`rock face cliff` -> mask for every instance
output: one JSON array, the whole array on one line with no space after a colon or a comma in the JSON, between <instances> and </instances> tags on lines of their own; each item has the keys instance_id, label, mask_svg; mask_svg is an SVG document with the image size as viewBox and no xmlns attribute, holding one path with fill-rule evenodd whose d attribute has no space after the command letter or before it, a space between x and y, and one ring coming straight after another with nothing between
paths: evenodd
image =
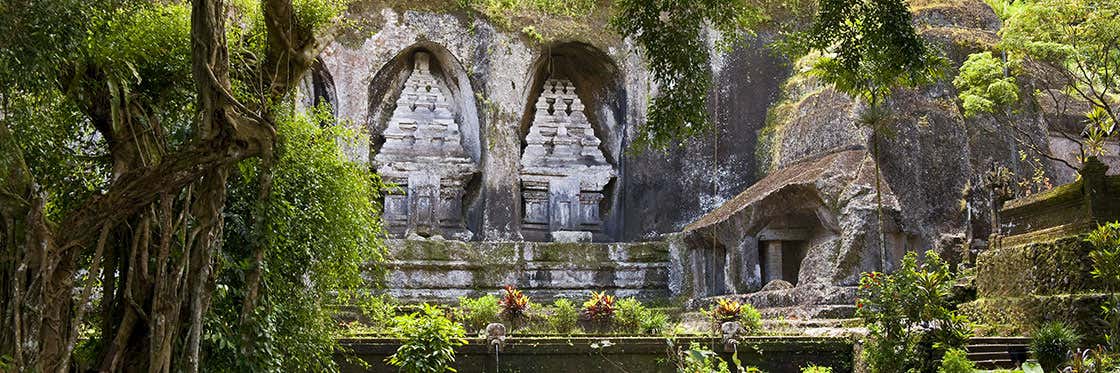
<instances>
[{"instance_id":1,"label":"rock face cliff","mask_svg":"<svg viewBox=\"0 0 1120 373\"><path fill-rule=\"evenodd\" d=\"M597 241L633 241L655 239L661 234L674 232L747 187L758 178L755 145L771 104L777 100L780 82L789 74L780 57L764 48L766 36L749 40L732 52L713 59L717 85L712 89L710 110L718 125L709 136L688 141L681 147L665 152L625 152L645 114L650 95L655 91L636 49L626 41L604 37L601 24L587 27L596 31L578 31L544 42L455 9L417 10L387 7L367 10L356 17L378 19L381 28L368 35L350 35L327 49L304 94L332 104L338 118L370 135L370 145L352 149L352 155L359 160L373 160L385 142L384 132L392 118L402 88L414 67L417 51L430 56L430 72L443 84L467 154L479 164L478 176L466 183L462 202L464 219L475 240L522 240L526 214L519 167L542 88L549 78L560 78L572 81L607 162L615 169L616 177L604 187L599 203L603 230Z\"/></svg>"},{"instance_id":2,"label":"rock face cliff","mask_svg":"<svg viewBox=\"0 0 1120 373\"><path fill-rule=\"evenodd\" d=\"M584 235L531 235L524 227L551 226L558 210L537 210L540 203L581 205L567 211L588 224L564 225L570 229L593 226L595 241L641 241L684 230L673 246L669 285L674 295L703 296L757 291L773 280L796 285L756 300L777 308L800 304L845 304L859 272L892 268L905 251L930 249L958 254L970 246L969 238L987 236L987 200L976 191L983 173L998 163L1020 174L1032 173L1032 165L1020 160L1021 148L989 118L965 119L960 112L951 78L969 53L991 49L998 40L999 18L980 0L919 0L911 2L918 31L952 61L943 80L929 87L897 90L889 102L891 131L877 134L857 124L858 104L807 74L808 60L788 62L767 47L774 37L764 30L728 53L716 53L711 65L716 82L708 96L714 129L665 153L628 151L655 90L637 50L630 42L605 35L600 16L577 28L554 26L547 38L447 6L426 11L376 5L355 16L358 23L376 18L380 24L375 32L351 34L326 50L307 85L308 102L330 101L340 119L370 135L370 142L352 150L355 159L373 161L386 143L386 131L401 100L402 87L415 69L417 56L428 56L427 70L440 87L441 97L454 122L463 155L477 166L477 173L462 184L462 198L439 206L457 210L473 241L545 240ZM569 191L541 184L526 189L522 167L528 136L533 136L533 153L552 154L571 145L556 139L578 139L579 150L564 159L604 170L603 182ZM1035 133L1031 140L1047 147L1048 131L1036 110L1026 107L1020 117ZM534 117L563 122L576 117L589 122L552 124L534 130ZM549 89L558 81L569 82L576 97ZM1059 180L1070 173L1042 163L1043 171ZM394 146L410 139L394 131ZM883 210L880 215L876 184L880 186ZM880 146L877 158L871 152L873 141ZM877 184L875 166L882 171Z\"/></svg>"},{"instance_id":3,"label":"rock face cliff","mask_svg":"<svg viewBox=\"0 0 1120 373\"><path fill-rule=\"evenodd\" d=\"M918 32L951 61L944 78L934 85L915 89L897 89L889 102L890 129L879 134L858 125L859 104L808 74L811 56L793 64L793 71L781 88L781 100L771 107L768 122L753 145L757 150L758 169L770 171L739 195L685 228L679 271L693 297L755 292L771 281L782 280L795 284L795 288L763 291L742 298L754 304L791 314L790 306L815 305L801 310L801 316L825 315L848 311L855 292L843 289L857 284L860 272L893 268L906 251L935 250L956 259L971 248L970 238L984 238L990 233L988 195L978 188L984 174L994 165L1006 166L1019 175L1031 175L1037 168L1053 179L1069 178L1071 170L1055 169L1051 164L1023 161L1033 156L988 117L964 118L956 102L956 91L951 82L962 62L972 53L991 49L998 40L999 18L980 0L924 0L910 2ZM1045 148L1050 140L1043 115L1027 104L1016 119L1022 121L1036 146ZM876 163L881 170L883 243L880 247L875 173ZM871 152L876 141L880 149L877 157Z\"/></svg>"}]
</instances>

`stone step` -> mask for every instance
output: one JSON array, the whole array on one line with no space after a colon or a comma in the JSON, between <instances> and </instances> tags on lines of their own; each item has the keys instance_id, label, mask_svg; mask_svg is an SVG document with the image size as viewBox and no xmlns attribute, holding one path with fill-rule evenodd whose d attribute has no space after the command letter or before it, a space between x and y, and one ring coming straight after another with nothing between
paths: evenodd
<instances>
[{"instance_id":1,"label":"stone step","mask_svg":"<svg viewBox=\"0 0 1120 373\"><path fill-rule=\"evenodd\" d=\"M1019 367L1029 356L1029 338L1017 337L977 337L970 340L966 349L968 357L981 369L1011 369Z\"/></svg>"}]
</instances>

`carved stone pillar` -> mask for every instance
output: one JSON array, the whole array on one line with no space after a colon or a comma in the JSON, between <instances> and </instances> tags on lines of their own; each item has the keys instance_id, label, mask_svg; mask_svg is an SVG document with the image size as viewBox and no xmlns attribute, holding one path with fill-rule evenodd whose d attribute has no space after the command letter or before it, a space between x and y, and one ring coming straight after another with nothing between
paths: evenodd
<instances>
[{"instance_id":1,"label":"carved stone pillar","mask_svg":"<svg viewBox=\"0 0 1120 373\"><path fill-rule=\"evenodd\" d=\"M774 280L779 280L783 279L782 267L783 259L782 255L783 253L782 241L774 240L776 241L768 241L764 243L766 257L764 265L765 270L764 271L765 275L764 284Z\"/></svg>"}]
</instances>

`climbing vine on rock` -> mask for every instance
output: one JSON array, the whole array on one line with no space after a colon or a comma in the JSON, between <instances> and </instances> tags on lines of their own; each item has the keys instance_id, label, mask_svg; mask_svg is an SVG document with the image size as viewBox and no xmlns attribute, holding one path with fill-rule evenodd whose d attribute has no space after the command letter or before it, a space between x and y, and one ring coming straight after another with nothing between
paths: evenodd
<instances>
[{"instance_id":1,"label":"climbing vine on rock","mask_svg":"<svg viewBox=\"0 0 1120 373\"><path fill-rule=\"evenodd\" d=\"M709 28L718 34L715 45L725 51L765 18L758 8L744 0L709 0L687 1L663 0L620 0L615 5L617 14L610 23L620 34L634 39L644 56L658 92L649 103L646 123L639 128L639 134L634 144L638 147L665 150L687 138L703 134L710 126L707 108L707 96L713 80L710 65Z\"/></svg>"}]
</instances>

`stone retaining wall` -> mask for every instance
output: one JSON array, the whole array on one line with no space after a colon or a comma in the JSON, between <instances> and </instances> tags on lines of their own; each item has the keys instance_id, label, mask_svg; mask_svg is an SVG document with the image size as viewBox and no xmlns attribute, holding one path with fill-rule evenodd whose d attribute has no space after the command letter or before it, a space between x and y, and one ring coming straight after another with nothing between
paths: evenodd
<instances>
[{"instance_id":1,"label":"stone retaining wall","mask_svg":"<svg viewBox=\"0 0 1120 373\"><path fill-rule=\"evenodd\" d=\"M485 340L476 338L457 350L454 368L460 373L487 372L548 372L552 373L601 372L636 372L651 373L676 371L669 361L669 351L675 346L688 346L693 341L718 352L731 365L731 352L724 352L722 344L718 340L698 337L674 339L672 347L665 337L584 337L519 337L508 339L506 345L497 356L487 349ZM851 340L839 338L782 337L747 337L738 346L738 357L745 366L754 366L771 373L799 372L800 368L811 365L831 367L834 373L852 372L853 348ZM341 344L370 365L363 368L339 358L343 372L397 372L398 368L389 366L383 361L401 345L395 339L344 339ZM608 347L595 348L604 345L603 341L611 341Z\"/></svg>"},{"instance_id":2,"label":"stone retaining wall","mask_svg":"<svg viewBox=\"0 0 1120 373\"><path fill-rule=\"evenodd\" d=\"M633 296L646 301L669 297L669 262L668 245L661 242L639 243L563 243L528 242L471 242L436 240L388 240L390 250L385 287L387 293L403 301L420 301L453 303L461 296L478 296L485 293L493 294L507 284L517 286L536 302L549 302L558 297L583 299L590 290L604 290L621 297Z\"/></svg>"}]
</instances>

